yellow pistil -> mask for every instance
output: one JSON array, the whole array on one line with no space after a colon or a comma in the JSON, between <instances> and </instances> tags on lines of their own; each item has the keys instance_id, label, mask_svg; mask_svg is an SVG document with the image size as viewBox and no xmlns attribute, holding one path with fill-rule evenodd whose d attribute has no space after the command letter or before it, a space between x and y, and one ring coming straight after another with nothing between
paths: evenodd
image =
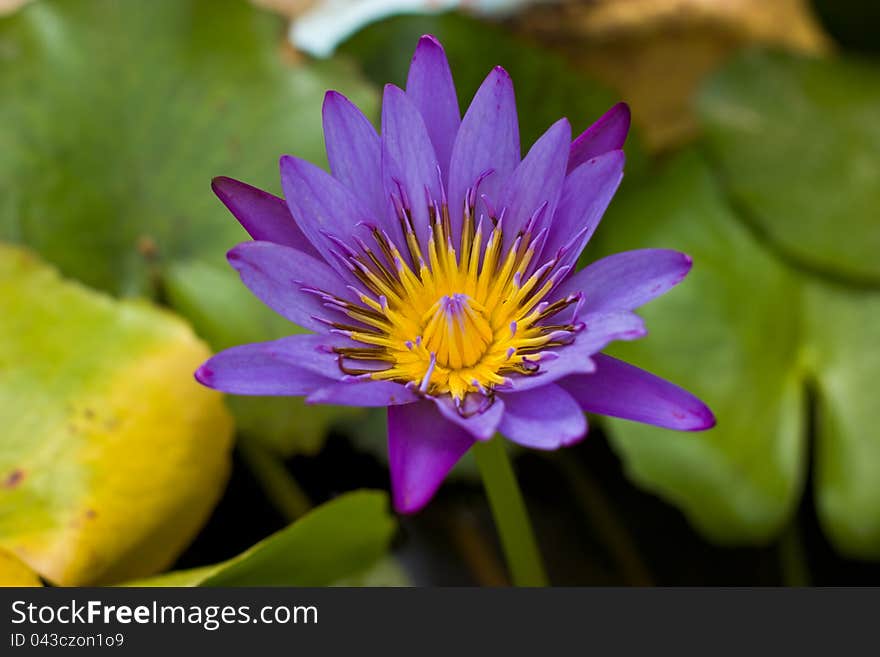
<instances>
[{"instance_id":1,"label":"yellow pistil","mask_svg":"<svg viewBox=\"0 0 880 657\"><path fill-rule=\"evenodd\" d=\"M405 258L383 233L373 231L385 262L370 252L354 259L354 273L371 293L361 293L362 308L346 303L348 315L364 325L363 330L345 326L347 335L366 346L356 349L338 349L341 366L349 373L410 384L424 394L438 395L447 394L460 401L470 392L487 393L513 373L529 374L535 371L543 349L558 343L561 334L574 331L573 325L549 326L540 323L574 302L574 298L550 304L541 303L553 285L549 267L537 268L525 278L536 251L529 235L520 235L507 253L501 252L504 244L501 222L491 230L484 246L482 222L475 226L470 214L466 212L459 249L453 247L445 208L432 211L431 235L423 253L407 221L402 221L409 258ZM355 360L380 362L386 369L361 369L341 362Z\"/></svg>"}]
</instances>

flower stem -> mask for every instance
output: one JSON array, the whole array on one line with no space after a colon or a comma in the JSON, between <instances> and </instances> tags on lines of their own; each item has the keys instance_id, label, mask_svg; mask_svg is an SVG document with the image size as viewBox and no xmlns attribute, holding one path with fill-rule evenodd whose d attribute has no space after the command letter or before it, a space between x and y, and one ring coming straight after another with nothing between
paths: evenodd
<instances>
[{"instance_id":1,"label":"flower stem","mask_svg":"<svg viewBox=\"0 0 880 657\"><path fill-rule=\"evenodd\" d=\"M246 436L241 436L237 446L242 459L258 481L268 499L275 507L289 522L293 522L308 511L311 507L311 502L287 470L281 459L253 439Z\"/></svg>"},{"instance_id":2,"label":"flower stem","mask_svg":"<svg viewBox=\"0 0 880 657\"><path fill-rule=\"evenodd\" d=\"M487 442L477 442L473 449L505 555L514 584L518 586L547 586L547 578L521 493L502 440L497 437Z\"/></svg>"},{"instance_id":3,"label":"flower stem","mask_svg":"<svg viewBox=\"0 0 880 657\"><path fill-rule=\"evenodd\" d=\"M811 585L811 578L808 559L797 522L793 520L791 525L784 531L779 541L779 553L783 584L792 587L806 587Z\"/></svg>"}]
</instances>

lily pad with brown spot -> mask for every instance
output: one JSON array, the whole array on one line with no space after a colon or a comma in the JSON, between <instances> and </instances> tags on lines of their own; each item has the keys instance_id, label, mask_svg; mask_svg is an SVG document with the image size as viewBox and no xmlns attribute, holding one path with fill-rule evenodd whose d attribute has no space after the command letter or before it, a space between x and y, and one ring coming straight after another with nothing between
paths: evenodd
<instances>
[{"instance_id":1,"label":"lily pad with brown spot","mask_svg":"<svg viewBox=\"0 0 880 657\"><path fill-rule=\"evenodd\" d=\"M4 428L0 443L0 548L12 553L36 573L57 585L105 584L164 570L188 544L207 518L225 485L230 463L232 422L219 394L197 385L190 373L210 352L184 321L143 301L117 301L59 277L58 273L25 250L0 244L0 425Z\"/></svg>"}]
</instances>

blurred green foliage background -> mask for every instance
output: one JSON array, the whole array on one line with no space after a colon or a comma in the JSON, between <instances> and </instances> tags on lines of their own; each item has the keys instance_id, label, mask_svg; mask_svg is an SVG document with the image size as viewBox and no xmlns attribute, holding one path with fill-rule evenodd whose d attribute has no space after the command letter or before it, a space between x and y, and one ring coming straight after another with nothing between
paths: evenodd
<instances>
[{"instance_id":1,"label":"blurred green foliage background","mask_svg":"<svg viewBox=\"0 0 880 657\"><path fill-rule=\"evenodd\" d=\"M252 298L222 258L245 234L208 189L213 175L230 175L278 193L277 158L287 152L324 164L320 107L326 88L340 90L376 119L382 83L402 83L418 35L432 32L445 44L464 105L492 65L503 64L515 80L524 147L563 114L579 132L619 99L632 101L636 124L627 144L627 177L583 261L621 250L661 246L689 252L696 264L686 283L644 310L651 336L613 351L701 395L718 415L716 430L687 435L615 420L602 422L586 444L547 459L526 453L520 460L524 484L555 583L880 583L880 481L880 430L875 418L880 360L880 69L863 26L877 17L868 3L782 2L801 32L769 29L760 3L740 2L738 12L716 15L694 2L670 19L663 2L635 2L638 12L619 16L610 2L543 5L500 21L455 14L395 17L365 26L323 61L300 54L285 40L285 19L242 0L36 0L0 18L0 448L0 582L93 583L379 585L506 582L484 505L467 459L425 516L396 525L383 492L355 488L386 488L382 415L276 399L225 398L197 387L189 373L211 351L298 331Z\"/></svg>"}]
</instances>

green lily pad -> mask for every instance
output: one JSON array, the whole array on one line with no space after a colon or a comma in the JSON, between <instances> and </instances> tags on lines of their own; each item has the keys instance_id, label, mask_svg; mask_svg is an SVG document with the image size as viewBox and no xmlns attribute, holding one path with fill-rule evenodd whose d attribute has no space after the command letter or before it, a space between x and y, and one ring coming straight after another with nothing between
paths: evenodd
<instances>
[{"instance_id":1,"label":"green lily pad","mask_svg":"<svg viewBox=\"0 0 880 657\"><path fill-rule=\"evenodd\" d=\"M620 99L610 90L572 67L561 56L515 38L499 26L456 13L447 14L398 16L367 26L340 46L339 51L353 56L361 63L367 76L378 86L390 81L403 87L415 44L422 34L433 34L442 42L447 53L455 81L462 111L466 110L471 98L492 67L500 65L507 69L514 81L519 109L520 130L523 146L531 144L553 123L562 116L570 118L575 135L585 129ZM645 160L638 137L631 135L626 148L631 171L637 169Z\"/></svg>"},{"instance_id":2,"label":"green lily pad","mask_svg":"<svg viewBox=\"0 0 880 657\"><path fill-rule=\"evenodd\" d=\"M679 249L693 256L695 266L687 279L676 289L641 309L650 333L644 340L615 346L610 352L687 388L705 400L717 415L717 427L704 433L681 433L619 420L610 420L607 425L613 445L622 457L631 478L679 506L697 527L714 540L737 543L769 540L785 522L800 496L804 474L804 433L805 399L798 346L800 286L790 272L760 245L729 210L704 161L690 151L678 157L650 178L642 178L634 191L615 200L597 235L600 253L650 247Z\"/></svg>"},{"instance_id":3,"label":"green lily pad","mask_svg":"<svg viewBox=\"0 0 880 657\"><path fill-rule=\"evenodd\" d=\"M209 189L212 176L229 175L278 191L277 157L286 151L323 163L321 106L326 88L340 88L371 115L377 111L377 94L343 61L287 65L282 61L283 21L241 0L154 0L122 4L113 0L39 0L0 21L0 189L0 238L28 244L70 276L115 294L161 297L193 321L215 349L245 342L263 340L298 331L250 298L235 275L213 275L204 267L225 268L224 255L230 247L248 237ZM301 402L273 399L242 399L229 402L242 429L286 454L316 451L340 410L329 408L304 412Z\"/></svg>"},{"instance_id":4,"label":"green lily pad","mask_svg":"<svg viewBox=\"0 0 880 657\"><path fill-rule=\"evenodd\" d=\"M242 0L159 0L121 4L113 0L41 0L0 21L0 94L4 99L0 113L5 128L0 136L0 237L25 242L61 268L63 273L117 294L148 294L158 291L168 264L202 256L220 264L227 249L246 236L208 188L213 175L229 175L278 190L278 155L289 151L320 163L324 159L320 110L326 88L339 88L372 113L376 108L376 97L347 66L334 62L287 67L281 60L282 21Z\"/></svg>"},{"instance_id":5,"label":"green lily pad","mask_svg":"<svg viewBox=\"0 0 880 657\"><path fill-rule=\"evenodd\" d=\"M872 62L841 59L822 60L753 51L735 59L706 85L699 97L699 110L713 158L718 164L726 187L743 213L777 249L811 268L880 285L880 120L880 69Z\"/></svg>"},{"instance_id":6,"label":"green lily pad","mask_svg":"<svg viewBox=\"0 0 880 657\"><path fill-rule=\"evenodd\" d=\"M718 417L718 427L705 433L683 434L613 419L607 423L612 442L636 482L678 506L707 537L726 544L760 544L773 538L786 526L799 502L806 473L809 415L814 415L816 507L825 532L841 553L862 558L880 558L880 436L876 428L874 383L880 374L876 345L880 342L880 289L832 283L794 269L756 239L729 206L704 160L692 151L679 156L649 179L639 179L636 191L617 198L602 226L590 257L629 248L662 247L684 250L695 259L692 273L678 288L641 309L651 333L645 340L613 346L611 352L686 387L707 401ZM808 386L815 388L816 410L807 409Z\"/></svg>"},{"instance_id":7,"label":"green lily pad","mask_svg":"<svg viewBox=\"0 0 880 657\"><path fill-rule=\"evenodd\" d=\"M51 583L66 585L105 584L152 574L168 567L201 528L225 486L230 464L232 422L219 394L195 383L191 372L210 352L184 321L141 300L118 301L59 277L57 272L26 251L0 244L0 456L0 553L7 550Z\"/></svg>"},{"instance_id":8,"label":"green lily pad","mask_svg":"<svg viewBox=\"0 0 880 657\"><path fill-rule=\"evenodd\" d=\"M399 562L391 557L385 557L368 569L352 576L343 578L334 582L333 586L342 587L413 587L413 582Z\"/></svg>"},{"instance_id":9,"label":"green lily pad","mask_svg":"<svg viewBox=\"0 0 880 657\"><path fill-rule=\"evenodd\" d=\"M171 572L150 579L128 582L127 586L327 586L350 578L353 583L359 578L370 579L364 574L381 563L380 559L386 554L396 524L388 509L387 495L382 492L365 490L346 494L313 510L285 529L258 543L243 553L222 563L184 571Z\"/></svg>"},{"instance_id":10,"label":"green lily pad","mask_svg":"<svg viewBox=\"0 0 880 657\"><path fill-rule=\"evenodd\" d=\"M807 299L810 365L817 392L817 428L815 494L818 514L824 531L840 552L856 558L880 558L880 430L877 423L877 382L880 375L880 290L856 290L814 281L808 288Z\"/></svg>"}]
</instances>

